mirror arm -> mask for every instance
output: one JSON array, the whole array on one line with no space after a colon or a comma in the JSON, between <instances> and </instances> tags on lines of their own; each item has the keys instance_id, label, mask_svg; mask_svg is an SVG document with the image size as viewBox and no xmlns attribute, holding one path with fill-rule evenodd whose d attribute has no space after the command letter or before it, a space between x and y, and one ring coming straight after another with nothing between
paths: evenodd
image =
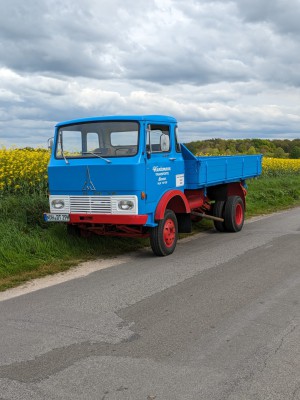
<instances>
[{"instance_id":1,"label":"mirror arm","mask_svg":"<svg viewBox=\"0 0 300 400\"><path fill-rule=\"evenodd\" d=\"M53 146L54 142L54 140L52 136L51 138L49 138L47 142L48 144L48 149L52 151Z\"/></svg>"}]
</instances>

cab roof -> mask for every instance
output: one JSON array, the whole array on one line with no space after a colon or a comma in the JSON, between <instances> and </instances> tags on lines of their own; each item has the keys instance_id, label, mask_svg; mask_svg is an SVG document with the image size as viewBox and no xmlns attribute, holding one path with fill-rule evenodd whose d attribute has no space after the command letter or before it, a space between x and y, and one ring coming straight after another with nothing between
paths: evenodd
<instances>
[{"instance_id":1,"label":"cab roof","mask_svg":"<svg viewBox=\"0 0 300 400\"><path fill-rule=\"evenodd\" d=\"M162 115L120 115L118 116L99 116L77 119L64 121L56 124L56 127L67 125L82 123L94 122L99 121L127 121L125 120L132 121L149 121L159 123L177 123L177 121L174 117Z\"/></svg>"}]
</instances>

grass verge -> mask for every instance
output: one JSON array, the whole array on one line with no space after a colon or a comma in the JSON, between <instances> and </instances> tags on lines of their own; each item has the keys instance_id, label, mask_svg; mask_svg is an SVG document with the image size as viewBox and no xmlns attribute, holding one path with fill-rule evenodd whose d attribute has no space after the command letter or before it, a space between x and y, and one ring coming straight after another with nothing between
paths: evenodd
<instances>
[{"instance_id":1,"label":"grass verge","mask_svg":"<svg viewBox=\"0 0 300 400\"><path fill-rule=\"evenodd\" d=\"M263 176L257 179L250 180L247 182L248 186L247 205L247 217L258 215L265 214L282 210L292 207L300 205L300 174L293 174L289 175L287 174L275 177L268 176L270 177Z\"/></svg>"},{"instance_id":2,"label":"grass verge","mask_svg":"<svg viewBox=\"0 0 300 400\"><path fill-rule=\"evenodd\" d=\"M35 195L33 196L7 196L0 199L0 291L16 286L31 279L67 270L80 262L100 257L105 258L113 257L149 245L147 240L127 238L114 238L104 237L80 238L68 236L66 232L66 227L62 224L44 224L42 217L43 212L48 209L48 199L42 196ZM247 217L282 210L293 206L300 205L300 175L288 175L280 177L261 177L257 179L248 181L247 212ZM205 221L194 225L194 233L210 228L213 223Z\"/></svg>"}]
</instances>

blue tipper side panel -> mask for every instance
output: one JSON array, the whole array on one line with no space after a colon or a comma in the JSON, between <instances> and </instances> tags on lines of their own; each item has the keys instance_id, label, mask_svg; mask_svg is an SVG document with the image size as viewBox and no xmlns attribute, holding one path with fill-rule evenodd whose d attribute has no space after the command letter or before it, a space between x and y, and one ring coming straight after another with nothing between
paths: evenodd
<instances>
[{"instance_id":1,"label":"blue tipper side panel","mask_svg":"<svg viewBox=\"0 0 300 400\"><path fill-rule=\"evenodd\" d=\"M240 181L258 176L261 174L262 168L262 155L248 155L226 156L210 156L196 157L182 144L182 152L185 163L185 167L186 189L197 189L222 184Z\"/></svg>"}]
</instances>

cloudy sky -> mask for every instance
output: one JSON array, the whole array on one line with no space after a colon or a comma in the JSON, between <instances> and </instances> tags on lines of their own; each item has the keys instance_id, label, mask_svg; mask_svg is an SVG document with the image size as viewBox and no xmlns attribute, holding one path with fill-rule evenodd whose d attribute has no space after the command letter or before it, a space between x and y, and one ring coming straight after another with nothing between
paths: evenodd
<instances>
[{"instance_id":1,"label":"cloudy sky","mask_svg":"<svg viewBox=\"0 0 300 400\"><path fill-rule=\"evenodd\" d=\"M0 0L0 146L45 146L47 138L53 135L53 128L56 122L87 116L126 114L165 114L175 116L180 124L180 137L183 142L214 137L231 138L262 137L269 138L295 138L300 136L300 0L81 0Z\"/></svg>"}]
</instances>

